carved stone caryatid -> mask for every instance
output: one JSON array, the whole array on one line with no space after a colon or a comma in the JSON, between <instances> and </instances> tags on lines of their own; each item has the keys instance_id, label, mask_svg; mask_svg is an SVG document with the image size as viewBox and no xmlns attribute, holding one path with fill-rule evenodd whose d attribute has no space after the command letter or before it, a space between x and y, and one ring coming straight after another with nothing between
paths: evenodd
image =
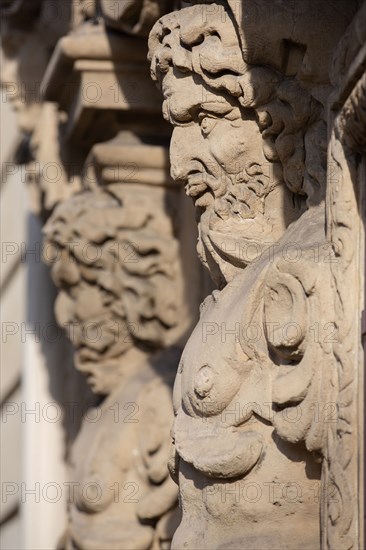
<instances>
[{"instance_id":1,"label":"carved stone caryatid","mask_svg":"<svg viewBox=\"0 0 366 550\"><path fill-rule=\"evenodd\" d=\"M76 195L57 207L45 226L47 256L52 265L52 277L60 290L56 304L56 314L59 324L66 329L75 348L75 367L85 374L93 392L106 396L96 411L89 411L71 453L71 480L76 485L70 504L69 526L65 547L86 549L163 548L169 546L177 518L177 488L169 476L167 466L170 447L170 431L173 414L171 395L172 384L181 352L181 341L191 322L184 312L183 299L183 285L178 243L172 221L174 206L176 191L169 191L159 186L120 183Z\"/></svg>"},{"instance_id":2,"label":"carved stone caryatid","mask_svg":"<svg viewBox=\"0 0 366 550\"><path fill-rule=\"evenodd\" d=\"M96 394L103 396L95 422L85 421L70 454L65 450L74 488L70 494L69 525L61 547L86 549L159 548L169 546L177 519L177 488L168 475L167 465L172 417L171 388L186 335L191 330L193 305L196 310L200 278L190 247L192 230L185 222L191 216L180 200L181 195L167 174L170 127L160 120L161 98L150 79L145 36L164 8L165 2L115 2L87 0L35 0L31 10L28 0L5 2L10 31L6 36L8 68L17 70L8 77L10 85L31 85L31 101L20 101L23 129L27 131L34 162L29 165L34 210L47 220L45 249L49 254L52 242L57 257L44 256L52 265L52 276L60 291L56 307L57 319L66 329L75 348L75 366L87 375L87 381ZM11 36L15 19L23 25L16 52ZM14 86L8 90L15 102L19 99ZM31 14L35 25L23 28ZM186 267L179 258L185 254ZM47 27L49 17L55 23ZM24 84L28 72L32 78ZM74 195L83 188L84 194Z\"/></svg>"},{"instance_id":3,"label":"carved stone caryatid","mask_svg":"<svg viewBox=\"0 0 366 550\"><path fill-rule=\"evenodd\" d=\"M335 260L334 251L325 234L325 198L327 158L327 99L332 89L329 74L331 53L356 9L356 2L267 2L260 0L253 2L196 5L168 15L157 22L150 36L151 73L162 89L164 98L163 116L175 126L171 142L172 177L185 184L187 194L194 199L199 218L199 254L219 288L202 304L201 317L183 352L174 390L175 423L173 433L175 453L169 466L179 483L183 517L173 541L173 548L319 548L327 537L319 519L320 501L332 502L336 492L326 476L321 482L320 464L329 446L329 424L337 421L337 372L332 351L338 337L334 319L330 263Z\"/></svg>"}]
</instances>

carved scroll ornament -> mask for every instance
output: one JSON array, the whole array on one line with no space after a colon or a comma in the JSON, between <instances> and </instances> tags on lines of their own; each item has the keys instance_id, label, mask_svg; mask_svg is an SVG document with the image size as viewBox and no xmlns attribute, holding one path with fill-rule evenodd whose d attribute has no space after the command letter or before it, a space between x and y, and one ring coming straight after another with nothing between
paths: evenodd
<instances>
[{"instance_id":1,"label":"carved scroll ornament","mask_svg":"<svg viewBox=\"0 0 366 550\"><path fill-rule=\"evenodd\" d=\"M337 261L331 264L334 307L336 313L335 322L339 337L333 346L335 373L334 382L337 389L337 421L329 425L328 443L323 475L334 488L332 500L324 503L324 516L327 522L326 544L328 548L360 548L364 546L364 492L362 455L364 447L364 336L365 296L364 291L365 269L365 184L366 171L366 4L364 1L339 43L334 53L332 67L332 81L335 89L330 102L331 123L328 153L327 227Z\"/></svg>"}]
</instances>

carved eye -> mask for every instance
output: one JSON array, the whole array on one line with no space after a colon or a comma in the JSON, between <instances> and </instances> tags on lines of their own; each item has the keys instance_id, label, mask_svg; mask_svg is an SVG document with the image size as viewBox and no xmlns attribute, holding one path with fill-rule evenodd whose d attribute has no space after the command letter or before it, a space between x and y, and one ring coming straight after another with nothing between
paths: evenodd
<instances>
[{"instance_id":1,"label":"carved eye","mask_svg":"<svg viewBox=\"0 0 366 550\"><path fill-rule=\"evenodd\" d=\"M207 116L203 116L200 120L200 125L202 133L205 137L208 136L216 124L217 120L217 119Z\"/></svg>"}]
</instances>

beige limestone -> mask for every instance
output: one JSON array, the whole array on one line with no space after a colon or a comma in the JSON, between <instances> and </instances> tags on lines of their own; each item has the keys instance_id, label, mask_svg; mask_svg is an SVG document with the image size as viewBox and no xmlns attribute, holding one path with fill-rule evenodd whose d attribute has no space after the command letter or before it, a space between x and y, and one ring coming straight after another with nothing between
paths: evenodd
<instances>
[{"instance_id":1,"label":"beige limestone","mask_svg":"<svg viewBox=\"0 0 366 550\"><path fill-rule=\"evenodd\" d=\"M73 344L76 369L84 374L96 397L65 460L77 489L69 502L67 526L58 547L68 549L169 548L175 530L172 548L292 548L363 549L362 519L363 353L364 268L365 96L365 1L353 0L178 2L159 0L59 0L5 0L5 83L17 109L22 130L34 210L45 219L46 259L57 287L56 316ZM60 432L47 425L41 428L55 443L52 453L42 444L39 457L51 456L48 470L63 479L64 463L59 464ZM48 367L51 388L64 376L66 393L77 394L76 374L54 359ZM218 288L213 291L195 261L196 226L190 206L182 195L183 188L195 203L198 226L198 255ZM148 76L147 36L156 19L171 11L156 23L149 40L152 75L165 96L161 120L161 97ZM53 514L41 541L55 540L64 525ZM27 508L24 533L31 547L37 536L31 532L34 507ZM16 92L23 83L37 92L23 100ZM45 168L50 164L59 166L61 176L54 182ZM79 426L65 426L65 439L70 444ZM37 396L38 377L24 384ZM47 506L35 514L35 525L41 526ZM195 330L197 303L206 295ZM170 144L171 179L168 152L170 123L175 127ZM79 391L79 402L88 401L85 387ZM28 363L39 350L28 347ZM60 16L45 24L55 8ZM36 436L28 448L37 447Z\"/></svg>"},{"instance_id":2,"label":"beige limestone","mask_svg":"<svg viewBox=\"0 0 366 550\"><path fill-rule=\"evenodd\" d=\"M58 323L66 329L75 349L75 365L85 376L94 393L106 396L94 413L101 416L96 423L84 422L71 453L72 481L78 484L75 497L70 504L70 521L63 545L67 548L109 549L163 547L170 543L178 518L176 486L170 478L167 467L170 449L170 430L173 419L172 386L186 332L190 329L192 318L184 301L184 291L176 228L173 222L179 196L176 190L159 185L125 182L109 183L104 187L78 194L58 206L45 226L45 250L54 282L60 289L55 308ZM83 489L92 483L100 498L89 497ZM113 157L112 145L99 153L99 160L109 151L109 163ZM161 150L157 147L157 165ZM118 146L123 158L124 147ZM149 165L155 165L153 155Z\"/></svg>"},{"instance_id":3,"label":"beige limestone","mask_svg":"<svg viewBox=\"0 0 366 550\"><path fill-rule=\"evenodd\" d=\"M353 499L357 499L357 482L344 481L340 468L348 467L349 445L357 446L356 430L350 444L347 425L358 416L345 405L342 387L357 381L357 354L351 366L344 357L345 335L337 318L342 300L339 287L345 284L339 263L341 239L333 230L325 232L326 176L330 193L342 193L329 177L331 166L327 162L328 103L335 86L329 70L336 46L357 8L357 2L274 2L253 1L196 4L163 17L155 24L149 39L152 76L164 94L163 115L174 127L170 150L173 179L182 184L195 203L199 225L198 254L219 288L201 306L201 318L183 352L174 388L174 455L169 466L179 486L183 517L173 539L172 548L357 548L361 529ZM352 178L340 204L351 208ZM358 327L351 347L356 352L361 338ZM297 487L292 499L288 497L287 487ZM331 210L338 212L337 204L328 198ZM362 291L354 279L354 295ZM353 394L357 402L358 389L354 383ZM364 28L358 23L358 38ZM345 406L346 418L340 411Z\"/></svg>"}]
</instances>

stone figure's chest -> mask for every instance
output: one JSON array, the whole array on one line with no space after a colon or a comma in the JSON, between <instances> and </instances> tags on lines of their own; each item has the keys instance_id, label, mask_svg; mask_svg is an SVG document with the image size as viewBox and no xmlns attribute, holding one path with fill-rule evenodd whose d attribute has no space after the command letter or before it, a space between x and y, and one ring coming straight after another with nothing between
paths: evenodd
<instances>
[{"instance_id":1,"label":"stone figure's chest","mask_svg":"<svg viewBox=\"0 0 366 550\"><path fill-rule=\"evenodd\" d=\"M185 348L180 365L178 376L180 380L181 397L187 409L195 415L200 413L200 407L212 407L212 414L216 414L229 403L246 377L252 369L256 354L253 350L265 347L262 320L263 301L262 296L262 277L260 272L254 271L234 280L222 292L215 292L204 303L201 317Z\"/></svg>"}]
</instances>

